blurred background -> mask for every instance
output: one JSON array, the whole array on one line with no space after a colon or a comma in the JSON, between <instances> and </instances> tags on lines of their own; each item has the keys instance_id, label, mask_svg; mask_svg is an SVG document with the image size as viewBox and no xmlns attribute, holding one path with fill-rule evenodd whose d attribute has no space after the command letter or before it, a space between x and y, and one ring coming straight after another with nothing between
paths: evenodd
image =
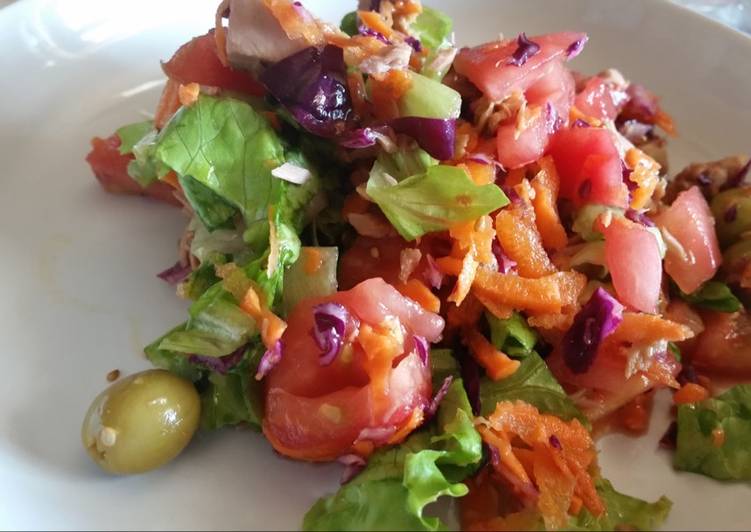
<instances>
[{"instance_id":1,"label":"blurred background","mask_svg":"<svg viewBox=\"0 0 751 532\"><path fill-rule=\"evenodd\" d=\"M725 24L747 33L751 34L751 0L671 0L677 3L690 8L704 15L715 19ZM21 0L0 0L0 9L16 1L23 1ZM627 0L614 0L617 1L629 1Z\"/></svg>"}]
</instances>

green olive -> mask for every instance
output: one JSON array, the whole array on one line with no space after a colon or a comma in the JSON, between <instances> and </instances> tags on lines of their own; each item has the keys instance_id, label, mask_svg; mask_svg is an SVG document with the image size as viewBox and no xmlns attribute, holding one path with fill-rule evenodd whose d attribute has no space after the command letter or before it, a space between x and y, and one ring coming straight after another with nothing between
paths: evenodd
<instances>
[{"instance_id":1,"label":"green olive","mask_svg":"<svg viewBox=\"0 0 751 532\"><path fill-rule=\"evenodd\" d=\"M711 209L716 222L716 228L718 236L722 245L727 246L731 245L744 233L751 230L751 187L729 189L719 193L712 199Z\"/></svg>"},{"instance_id":2,"label":"green olive","mask_svg":"<svg viewBox=\"0 0 751 532\"><path fill-rule=\"evenodd\" d=\"M115 383L105 390L93 401L86 414L82 428L82 441L91 458L106 471L117 474L132 474L145 472L160 467L174 458L187 446L198 426L200 415L200 399L192 383L165 370L149 370L129 376Z\"/></svg>"}]
</instances>

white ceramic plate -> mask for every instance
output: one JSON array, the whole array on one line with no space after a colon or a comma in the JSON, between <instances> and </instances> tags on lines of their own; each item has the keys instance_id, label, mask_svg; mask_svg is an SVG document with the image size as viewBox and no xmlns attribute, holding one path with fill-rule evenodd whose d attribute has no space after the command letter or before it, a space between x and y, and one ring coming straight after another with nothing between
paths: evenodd
<instances>
[{"instance_id":1,"label":"white ceramic plate","mask_svg":"<svg viewBox=\"0 0 751 532\"><path fill-rule=\"evenodd\" d=\"M173 262L177 239L185 222L177 211L143 199L109 196L99 189L83 160L92 135L103 135L153 109L163 80L158 60L168 58L178 45L210 27L215 1L155 0L23 0L0 11L0 280L0 349L3 371L0 398L0 529L237 529L244 528L295 529L315 498L337 487L338 467L305 465L277 458L259 435L249 431L228 431L200 437L178 461L154 473L128 478L106 477L88 460L79 442L79 424L91 398L106 385L105 374L115 367L126 373L148 367L140 349L184 316L185 307L154 274ZM751 114L751 39L661 1L540 0L510 1L432 1L454 18L459 42L469 44L496 36L573 29L589 31L591 40L577 67L592 72L612 65L661 94L683 136L671 145L674 164L750 150ZM621 490L651 500L666 492L675 502L668 529L739 529L751 526L748 485L723 485L699 476L672 472L668 456L655 448L668 419L657 415L648 436L639 441L611 435L600 442L603 470ZM307 4L323 17L337 21L350 2L322 0Z\"/></svg>"}]
</instances>

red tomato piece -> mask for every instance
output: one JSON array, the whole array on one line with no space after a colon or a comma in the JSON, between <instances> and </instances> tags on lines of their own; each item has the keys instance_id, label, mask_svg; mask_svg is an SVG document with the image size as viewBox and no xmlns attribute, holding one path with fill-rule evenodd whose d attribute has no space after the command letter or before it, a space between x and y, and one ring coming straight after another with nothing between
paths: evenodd
<instances>
[{"instance_id":1,"label":"red tomato piece","mask_svg":"<svg viewBox=\"0 0 751 532\"><path fill-rule=\"evenodd\" d=\"M575 104L576 108L584 114L602 121L615 119L626 104L629 98L625 90L621 90L612 83L607 81L600 77L594 76L588 80L584 88L576 97Z\"/></svg>"},{"instance_id":2,"label":"red tomato piece","mask_svg":"<svg viewBox=\"0 0 751 532\"><path fill-rule=\"evenodd\" d=\"M158 181L144 188L129 176L127 169L129 162L134 159L132 155L123 155L119 153L120 138L115 134L105 139L96 137L91 140L92 148L86 158L96 178L107 192L115 194L123 194L148 196L179 207L180 204L174 195L174 190L170 185Z\"/></svg>"},{"instance_id":3,"label":"red tomato piece","mask_svg":"<svg viewBox=\"0 0 751 532\"><path fill-rule=\"evenodd\" d=\"M614 218L608 227L603 228L605 239L605 261L608 268L619 300L630 308L654 314L660 293L662 278L662 261L656 236L643 226L621 218Z\"/></svg>"},{"instance_id":4,"label":"red tomato piece","mask_svg":"<svg viewBox=\"0 0 751 532\"><path fill-rule=\"evenodd\" d=\"M569 32L558 33L531 37L530 40L540 46L539 52L532 56L522 66L516 66L510 62L518 46L517 39L512 39L488 43L472 48L465 48L457 55L454 65L457 72L465 76L491 100L501 101L515 91L525 91L549 72L555 59L566 60L569 47L586 40L586 34Z\"/></svg>"},{"instance_id":5,"label":"red tomato piece","mask_svg":"<svg viewBox=\"0 0 751 532\"><path fill-rule=\"evenodd\" d=\"M574 98L575 84L573 77L561 61L554 61L551 65L549 72L529 88L526 94L528 104L540 106L541 111L531 123L517 137L516 116L500 126L497 132L497 153L499 162L507 169L516 169L537 160L545 153L550 135L558 123L567 123L569 111Z\"/></svg>"},{"instance_id":6,"label":"red tomato piece","mask_svg":"<svg viewBox=\"0 0 751 532\"><path fill-rule=\"evenodd\" d=\"M424 364L408 340L414 335L424 336L428 341L436 341L443 329L443 320L437 315L426 311L412 301L405 298L381 279L370 279L345 292L340 292L322 300L305 301L293 310L288 320L289 326L282 338L284 349L282 358L265 379L266 397L263 431L277 451L293 458L315 461L332 460L342 455L359 451L357 445L364 429L372 433L383 433L383 437L369 440L374 446L386 444L390 434L394 434L414 420L415 411L420 412L430 400L431 376L429 366ZM330 300L342 305L360 321L360 330L330 365L322 366L319 361L321 353L311 334L314 325L313 306ZM381 350L367 352L360 341L364 327L382 328L387 322L396 323L405 340L391 334L391 339L403 343L401 354L379 367L387 372L384 381L372 371L383 355ZM386 384L381 393L377 392L376 381Z\"/></svg>"},{"instance_id":7,"label":"red tomato piece","mask_svg":"<svg viewBox=\"0 0 751 532\"><path fill-rule=\"evenodd\" d=\"M223 65L218 56L213 30L206 34L195 38L180 47L170 60L162 64L162 68L168 77L183 84L194 82L203 85L218 87L222 89L241 92L257 96L265 95L265 88L248 73Z\"/></svg>"},{"instance_id":8,"label":"red tomato piece","mask_svg":"<svg viewBox=\"0 0 751 532\"><path fill-rule=\"evenodd\" d=\"M601 128L577 128L558 130L551 138L548 151L553 158L560 177L560 197L570 200L577 206L590 203L609 205L624 208L628 207L628 190L623 181L622 163L609 131Z\"/></svg>"},{"instance_id":9,"label":"red tomato piece","mask_svg":"<svg viewBox=\"0 0 751 532\"><path fill-rule=\"evenodd\" d=\"M665 261L665 270L684 293L691 293L713 277L721 264L722 259L715 228L715 221L706 200L698 187L695 186L679 194L671 206L657 217L656 222L662 229L674 237L678 245L669 241Z\"/></svg>"}]
</instances>

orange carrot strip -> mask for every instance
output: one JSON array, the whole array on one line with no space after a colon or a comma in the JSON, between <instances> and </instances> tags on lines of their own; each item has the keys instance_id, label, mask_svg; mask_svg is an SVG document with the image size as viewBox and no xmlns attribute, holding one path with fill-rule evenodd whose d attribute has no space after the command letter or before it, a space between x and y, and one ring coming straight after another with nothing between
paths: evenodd
<instances>
[{"instance_id":1,"label":"orange carrot strip","mask_svg":"<svg viewBox=\"0 0 751 532\"><path fill-rule=\"evenodd\" d=\"M487 297L484 293L473 290L472 294L476 297L489 312L499 319L506 319L510 318L513 312L513 309L497 303L491 298Z\"/></svg>"},{"instance_id":2,"label":"orange carrot strip","mask_svg":"<svg viewBox=\"0 0 751 532\"><path fill-rule=\"evenodd\" d=\"M303 249L304 261L304 269L305 273L309 274L313 274L320 270L323 263L323 258L320 250L316 248L307 247Z\"/></svg>"},{"instance_id":3,"label":"orange carrot strip","mask_svg":"<svg viewBox=\"0 0 751 532\"><path fill-rule=\"evenodd\" d=\"M535 213L531 206L525 203L515 203L501 210L496 217L495 224L498 237L504 252L517 263L519 275L523 277L535 278L550 274L557 270L552 263L543 246L541 237L535 225Z\"/></svg>"},{"instance_id":4,"label":"orange carrot strip","mask_svg":"<svg viewBox=\"0 0 751 532\"><path fill-rule=\"evenodd\" d=\"M177 174L171 170L169 172L160 178L160 180L168 184L174 188L179 189L181 188L179 183Z\"/></svg>"},{"instance_id":5,"label":"orange carrot strip","mask_svg":"<svg viewBox=\"0 0 751 532\"><path fill-rule=\"evenodd\" d=\"M402 284L396 286L397 290L403 295L415 301L428 311L436 313L440 312L440 299L419 279L413 278Z\"/></svg>"},{"instance_id":6,"label":"orange carrot strip","mask_svg":"<svg viewBox=\"0 0 751 532\"><path fill-rule=\"evenodd\" d=\"M381 34L389 40L393 35L393 30L379 13L374 11L362 11L357 11L357 16L363 25L372 30Z\"/></svg>"},{"instance_id":7,"label":"orange carrot strip","mask_svg":"<svg viewBox=\"0 0 751 532\"><path fill-rule=\"evenodd\" d=\"M172 79L168 79L161 95L154 117L154 124L157 129L162 129L180 107L179 90L180 84Z\"/></svg>"},{"instance_id":8,"label":"orange carrot strip","mask_svg":"<svg viewBox=\"0 0 751 532\"><path fill-rule=\"evenodd\" d=\"M698 384L689 382L687 383L674 393L673 398L673 402L678 405L683 404L689 404L702 401L708 398L710 394L707 389Z\"/></svg>"},{"instance_id":9,"label":"orange carrot strip","mask_svg":"<svg viewBox=\"0 0 751 532\"><path fill-rule=\"evenodd\" d=\"M400 443L423 422L424 419L423 408L415 408L410 416L404 424L388 439L387 444L391 445Z\"/></svg>"},{"instance_id":10,"label":"orange carrot strip","mask_svg":"<svg viewBox=\"0 0 751 532\"><path fill-rule=\"evenodd\" d=\"M462 267L457 279L453 290L447 299L459 306L469 293L472 287L478 267L478 263L476 259L476 252L473 244L473 246L466 254L462 262Z\"/></svg>"},{"instance_id":11,"label":"orange carrot strip","mask_svg":"<svg viewBox=\"0 0 751 532\"><path fill-rule=\"evenodd\" d=\"M636 190L632 191L631 208L636 209L640 209L644 207L651 198L659 182L659 172L661 167L657 162L642 151L637 148L631 148L626 152L625 163L632 171L629 177L630 181L634 182L637 186Z\"/></svg>"},{"instance_id":12,"label":"orange carrot strip","mask_svg":"<svg viewBox=\"0 0 751 532\"><path fill-rule=\"evenodd\" d=\"M560 184L560 180L552 160L548 155L539 161L541 170L531 183L535 193L532 202L535 213L536 224L545 248L555 250L559 250L566 246L568 239L557 210L557 201Z\"/></svg>"},{"instance_id":13,"label":"orange carrot strip","mask_svg":"<svg viewBox=\"0 0 751 532\"><path fill-rule=\"evenodd\" d=\"M498 304L518 310L524 310L542 314L559 313L564 305L564 300L561 290L561 286L570 281L570 277L577 277L583 275L576 272L560 272L535 279L530 279L511 274L504 274L483 269L478 269L472 291Z\"/></svg>"},{"instance_id":14,"label":"orange carrot strip","mask_svg":"<svg viewBox=\"0 0 751 532\"><path fill-rule=\"evenodd\" d=\"M470 328L464 331L463 338L473 355L475 359L486 371L489 377L495 381L505 378L513 374L520 367L520 361L509 358L505 353L495 348L476 328Z\"/></svg>"},{"instance_id":15,"label":"orange carrot strip","mask_svg":"<svg viewBox=\"0 0 751 532\"><path fill-rule=\"evenodd\" d=\"M514 187L522 182L526 177L526 170L523 168L517 168L508 171L503 184L508 187Z\"/></svg>"},{"instance_id":16,"label":"orange carrot strip","mask_svg":"<svg viewBox=\"0 0 751 532\"><path fill-rule=\"evenodd\" d=\"M582 120L588 124L593 127L599 127L603 124L599 119L589 116L583 113L577 108L574 106L572 106L569 113L569 118L570 122L574 122L578 119Z\"/></svg>"},{"instance_id":17,"label":"orange carrot strip","mask_svg":"<svg viewBox=\"0 0 751 532\"><path fill-rule=\"evenodd\" d=\"M483 185L490 184L495 182L495 165L483 163L471 160L468 160L456 166L463 168L474 182L478 185Z\"/></svg>"},{"instance_id":18,"label":"orange carrot strip","mask_svg":"<svg viewBox=\"0 0 751 532\"><path fill-rule=\"evenodd\" d=\"M186 107L190 106L195 103L198 99L200 92L200 84L193 82L184 85L180 83L178 90L178 98L181 104Z\"/></svg>"},{"instance_id":19,"label":"orange carrot strip","mask_svg":"<svg viewBox=\"0 0 751 532\"><path fill-rule=\"evenodd\" d=\"M436 266L442 274L448 275L452 275L457 276L461 273L462 269L462 260L454 257L442 257L435 259Z\"/></svg>"},{"instance_id":20,"label":"orange carrot strip","mask_svg":"<svg viewBox=\"0 0 751 532\"><path fill-rule=\"evenodd\" d=\"M447 306L446 317L447 329L458 328L475 327L483 314L483 307L472 293L458 306L450 304Z\"/></svg>"}]
</instances>

